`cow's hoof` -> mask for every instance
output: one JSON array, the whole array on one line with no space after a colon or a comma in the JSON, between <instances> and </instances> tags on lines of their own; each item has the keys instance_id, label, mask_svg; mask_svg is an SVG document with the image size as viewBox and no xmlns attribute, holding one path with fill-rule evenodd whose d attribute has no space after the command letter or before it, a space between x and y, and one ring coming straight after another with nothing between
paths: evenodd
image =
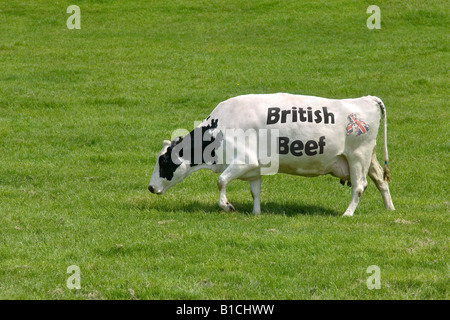
<instances>
[{"instance_id":1,"label":"cow's hoof","mask_svg":"<svg viewBox=\"0 0 450 320\"><path fill-rule=\"evenodd\" d=\"M353 213L347 211L341 216L344 217L352 217L353 215Z\"/></svg>"},{"instance_id":2,"label":"cow's hoof","mask_svg":"<svg viewBox=\"0 0 450 320\"><path fill-rule=\"evenodd\" d=\"M232 212L236 211L234 207L231 203L227 203L227 210L228 212Z\"/></svg>"},{"instance_id":3,"label":"cow's hoof","mask_svg":"<svg viewBox=\"0 0 450 320\"><path fill-rule=\"evenodd\" d=\"M219 204L220 208L226 212L231 212L235 211L235 210L234 206L231 203L227 202L223 204Z\"/></svg>"}]
</instances>

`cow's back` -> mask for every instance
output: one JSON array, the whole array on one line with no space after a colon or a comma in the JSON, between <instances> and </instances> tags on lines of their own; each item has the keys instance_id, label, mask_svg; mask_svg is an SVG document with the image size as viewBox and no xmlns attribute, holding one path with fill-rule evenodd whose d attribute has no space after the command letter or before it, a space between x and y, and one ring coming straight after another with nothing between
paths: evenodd
<instances>
[{"instance_id":1,"label":"cow's back","mask_svg":"<svg viewBox=\"0 0 450 320\"><path fill-rule=\"evenodd\" d=\"M239 128L243 129L254 128L277 128L281 130L303 126L314 128L321 127L325 124L340 125L347 121L347 116L352 113L357 113L368 119L373 119L373 121L379 123L380 116L378 106L374 99L370 96L352 99L329 99L320 97L282 93L276 93L272 94L251 94L234 97L222 102L213 110L208 118L219 119L219 128ZM286 115L286 121L282 123L281 114L278 122L267 124L268 110L271 108L281 108L280 112L284 110L291 110L290 114ZM292 119L292 109L294 106L298 112L301 107L306 111L305 115L306 119L300 119L300 115L296 119ZM322 107L326 107L328 112L334 114L334 120L330 115L327 120L319 117L323 111ZM308 119L308 107L310 107L312 112L312 119ZM315 114L313 113L320 110L320 113ZM333 119L335 123L331 123Z\"/></svg>"},{"instance_id":2,"label":"cow's back","mask_svg":"<svg viewBox=\"0 0 450 320\"><path fill-rule=\"evenodd\" d=\"M312 96L297 95L282 93L275 94L254 94L235 97L220 103L211 113L204 124L213 119L217 122L217 129L225 133L227 129L256 130L265 130L269 132L275 128L279 137L278 153L281 172L305 175L318 175L331 171L341 156L353 152L359 148L373 148L375 142L380 120L380 113L378 105L371 96L353 99L330 99Z\"/></svg>"}]
</instances>

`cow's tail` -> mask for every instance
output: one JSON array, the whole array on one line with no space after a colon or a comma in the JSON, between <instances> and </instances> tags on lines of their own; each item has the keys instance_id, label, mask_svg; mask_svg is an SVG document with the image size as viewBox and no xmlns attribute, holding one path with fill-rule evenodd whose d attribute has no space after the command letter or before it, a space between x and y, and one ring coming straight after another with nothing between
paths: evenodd
<instances>
[{"instance_id":1,"label":"cow's tail","mask_svg":"<svg viewBox=\"0 0 450 320\"><path fill-rule=\"evenodd\" d=\"M391 179L390 175L390 171L388 161L389 161L388 157L387 138L387 128L386 113L386 109L384 104L380 98L376 97L372 97L377 103L379 106L383 117L384 139L384 164L383 168L384 174L384 180L388 181L388 183Z\"/></svg>"}]
</instances>

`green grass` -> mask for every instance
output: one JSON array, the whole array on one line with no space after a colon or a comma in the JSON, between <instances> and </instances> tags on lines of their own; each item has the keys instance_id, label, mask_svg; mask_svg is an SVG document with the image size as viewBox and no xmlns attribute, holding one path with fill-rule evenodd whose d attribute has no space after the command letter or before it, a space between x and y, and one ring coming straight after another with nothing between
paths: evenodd
<instances>
[{"instance_id":1,"label":"green grass","mask_svg":"<svg viewBox=\"0 0 450 320\"><path fill-rule=\"evenodd\" d=\"M448 299L449 283L449 138L449 42L449 9L439 1L377 1L381 11L381 30L368 30L366 25L368 1L80 1L75 2L81 9L81 30L68 30L66 26L68 1L12 1L0 1L0 299ZM231 214L221 212L217 206L216 175L208 171L197 172L159 198L147 190L157 153L176 128L192 129L195 121L204 119L219 102L239 94L283 92L338 98L378 95L387 106L390 161L393 180L390 185L396 212L385 211L377 189L371 181L353 218L340 218L350 200L350 190L333 177L306 178L282 175L263 177L262 216L251 215L252 203L248 184L237 180L229 185L228 197L238 211ZM68 266L77 264L81 271L81 290L69 290L66 285ZM376 264L381 270L381 290L368 290L366 268Z\"/></svg>"}]
</instances>

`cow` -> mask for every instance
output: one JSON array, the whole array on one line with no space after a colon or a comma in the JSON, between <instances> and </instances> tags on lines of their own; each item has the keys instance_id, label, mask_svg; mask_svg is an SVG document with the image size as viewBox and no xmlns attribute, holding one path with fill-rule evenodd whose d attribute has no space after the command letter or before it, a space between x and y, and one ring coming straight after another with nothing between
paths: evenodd
<instances>
[{"instance_id":1,"label":"cow","mask_svg":"<svg viewBox=\"0 0 450 320\"><path fill-rule=\"evenodd\" d=\"M160 195L198 169L208 169L220 174L217 183L219 194L218 206L227 212L236 210L228 200L226 194L226 187L234 178L249 181L251 194L253 198L253 213L260 214L261 177L268 174L281 173L311 177L329 174L338 178L343 185L346 181L352 189L351 202L342 216L352 216L368 184L367 175L372 179L380 192L386 209L395 210L389 190L390 173L388 163L386 109L380 98L372 96L349 99L329 99L320 97L283 93L251 94L234 97L219 103L209 116L184 137L177 137L172 141L164 140L162 149L159 153L148 188L150 192ZM376 155L376 139L382 115L384 134L384 166L379 165Z\"/></svg>"}]
</instances>

